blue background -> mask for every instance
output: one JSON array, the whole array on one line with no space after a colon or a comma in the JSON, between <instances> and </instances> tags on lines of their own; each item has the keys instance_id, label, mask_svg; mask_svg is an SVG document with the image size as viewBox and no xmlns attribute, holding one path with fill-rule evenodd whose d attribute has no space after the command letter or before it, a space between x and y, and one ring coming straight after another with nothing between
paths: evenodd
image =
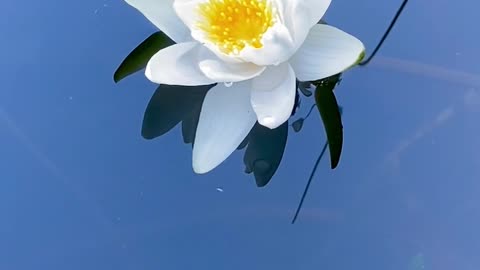
<instances>
[{"instance_id":1,"label":"blue background","mask_svg":"<svg viewBox=\"0 0 480 270\"><path fill-rule=\"evenodd\" d=\"M311 168L326 138L316 112L306 123L300 135L291 132L283 162L272 182L264 189L256 188L253 178L243 173L242 155L238 151L212 173L196 176L191 170L191 147L182 143L179 128L159 139L148 142L139 136L145 108L156 87L140 73L115 85L112 79L113 72L123 58L141 41L156 30L143 17L122 1L24 1L4 0L0 12L0 83L0 269L10 270L33 269L333 269L446 269L472 270L480 268L480 153L480 81L478 17L479 4L473 1L411 1L402 17L378 56L370 66L349 71L337 89L338 98L344 109L345 145L339 169L330 171L327 160L323 161L297 224L290 222ZM359 1L335 0L326 16L328 22L360 38L371 52L400 3L396 1Z\"/></svg>"}]
</instances>

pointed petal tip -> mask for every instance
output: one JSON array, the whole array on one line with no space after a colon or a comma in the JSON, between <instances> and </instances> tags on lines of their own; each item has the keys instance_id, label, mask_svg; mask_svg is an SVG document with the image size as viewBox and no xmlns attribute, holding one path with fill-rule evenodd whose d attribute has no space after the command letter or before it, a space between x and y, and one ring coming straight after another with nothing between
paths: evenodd
<instances>
[{"instance_id":1,"label":"pointed petal tip","mask_svg":"<svg viewBox=\"0 0 480 270\"><path fill-rule=\"evenodd\" d=\"M352 36L354 39L355 40L351 43L356 43L357 47L356 51L357 50L359 52L356 60L350 67L346 68L341 72L343 72L353 67L358 65L365 59L366 55L366 48L362 41Z\"/></svg>"},{"instance_id":2,"label":"pointed petal tip","mask_svg":"<svg viewBox=\"0 0 480 270\"><path fill-rule=\"evenodd\" d=\"M298 79L302 81L311 81L323 79L345 71L359 64L365 56L365 46L359 39L337 28L329 25L317 24L311 29L309 34L302 46L290 60L292 66ZM317 60L322 58L322 62Z\"/></svg>"},{"instance_id":3,"label":"pointed petal tip","mask_svg":"<svg viewBox=\"0 0 480 270\"><path fill-rule=\"evenodd\" d=\"M209 172L215 168L209 168L203 164L199 164L199 162L194 162L196 161L192 162L193 171L197 174L205 174Z\"/></svg>"},{"instance_id":4,"label":"pointed petal tip","mask_svg":"<svg viewBox=\"0 0 480 270\"><path fill-rule=\"evenodd\" d=\"M274 129L280 126L284 122L280 122L272 117L264 117L260 119L258 119L258 123L265 127L269 128L270 129Z\"/></svg>"},{"instance_id":5,"label":"pointed petal tip","mask_svg":"<svg viewBox=\"0 0 480 270\"><path fill-rule=\"evenodd\" d=\"M201 155L205 153L202 153L196 149L194 144L193 150L192 161L192 166L193 170L195 173L200 175L208 173L216 168L225 161L226 157L225 159L214 159L210 158L210 155Z\"/></svg>"},{"instance_id":6,"label":"pointed petal tip","mask_svg":"<svg viewBox=\"0 0 480 270\"><path fill-rule=\"evenodd\" d=\"M194 144L193 148L192 159L192 165L193 171L197 174L205 174L209 172L218 166L221 162L216 164L212 160L209 156L207 152L202 149L199 150L198 145L200 144Z\"/></svg>"},{"instance_id":7,"label":"pointed petal tip","mask_svg":"<svg viewBox=\"0 0 480 270\"><path fill-rule=\"evenodd\" d=\"M158 51L148 62L145 72L146 77L153 82L160 84L177 85L190 86L209 85L217 82L209 78L200 70L199 65L198 52L202 49L200 44L197 42L186 42L184 43L178 43Z\"/></svg>"},{"instance_id":8,"label":"pointed petal tip","mask_svg":"<svg viewBox=\"0 0 480 270\"><path fill-rule=\"evenodd\" d=\"M196 132L195 141L193 148L192 163L194 171L199 174L204 174L214 169L226 160L238 147L249 133L256 121L256 116L250 104L250 91L251 81L236 83L229 87L223 84L219 84L211 89L207 94L203 103Z\"/></svg>"},{"instance_id":9,"label":"pointed petal tip","mask_svg":"<svg viewBox=\"0 0 480 270\"><path fill-rule=\"evenodd\" d=\"M251 96L251 103L257 117L257 121L262 125L270 129L275 129L287 121L290 117L295 103L296 89L296 80L294 71L287 62L276 67L269 68L261 75L253 80L253 86Z\"/></svg>"},{"instance_id":10,"label":"pointed petal tip","mask_svg":"<svg viewBox=\"0 0 480 270\"><path fill-rule=\"evenodd\" d=\"M362 47L362 50L359 55L357 60L354 65L354 66L359 64L365 59L366 53L366 49L363 43L361 43Z\"/></svg>"},{"instance_id":11,"label":"pointed petal tip","mask_svg":"<svg viewBox=\"0 0 480 270\"><path fill-rule=\"evenodd\" d=\"M145 72L144 72L147 79L151 81L153 81L152 79L152 75L150 62L149 62L146 67L145 70Z\"/></svg>"}]
</instances>

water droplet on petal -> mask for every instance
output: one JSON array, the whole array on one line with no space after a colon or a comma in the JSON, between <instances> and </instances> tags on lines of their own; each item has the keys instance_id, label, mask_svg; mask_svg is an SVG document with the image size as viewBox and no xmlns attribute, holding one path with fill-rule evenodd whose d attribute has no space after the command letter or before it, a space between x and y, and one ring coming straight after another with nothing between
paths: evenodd
<instances>
[{"instance_id":1,"label":"water droplet on petal","mask_svg":"<svg viewBox=\"0 0 480 270\"><path fill-rule=\"evenodd\" d=\"M225 87L232 87L233 86L233 82L226 82L224 83Z\"/></svg>"}]
</instances>

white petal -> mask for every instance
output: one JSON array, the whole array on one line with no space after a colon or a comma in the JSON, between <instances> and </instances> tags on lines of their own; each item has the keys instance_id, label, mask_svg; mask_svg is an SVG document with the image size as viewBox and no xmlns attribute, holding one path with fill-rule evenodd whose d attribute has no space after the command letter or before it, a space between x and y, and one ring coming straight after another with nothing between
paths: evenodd
<instances>
[{"instance_id":1,"label":"white petal","mask_svg":"<svg viewBox=\"0 0 480 270\"><path fill-rule=\"evenodd\" d=\"M255 48L249 46L243 49L238 57L244 61L255 63L255 64L264 66L269 65L277 65L286 61L295 53L296 49L293 39L288 29L281 23L276 23L263 35L262 40L263 47L259 48Z\"/></svg>"},{"instance_id":2,"label":"white petal","mask_svg":"<svg viewBox=\"0 0 480 270\"><path fill-rule=\"evenodd\" d=\"M146 18L167 35L177 43L184 42L191 39L189 30L182 22L178 17L175 12L173 6L174 0L125 0L128 4L132 6L141 12Z\"/></svg>"},{"instance_id":3,"label":"white petal","mask_svg":"<svg viewBox=\"0 0 480 270\"><path fill-rule=\"evenodd\" d=\"M191 30L191 34L193 38L206 46L221 59L227 62L249 62L259 66L272 65L277 65L285 61L293 55L296 49L294 45L293 39L288 29L281 20L272 27L263 35L262 40L263 48L246 47L238 56L228 55L218 49L216 45L212 44L207 38L202 30L196 28L196 24L200 19L197 10L198 5L205 0L176 0L174 3L174 8L178 15L185 24Z\"/></svg>"},{"instance_id":4,"label":"white petal","mask_svg":"<svg viewBox=\"0 0 480 270\"><path fill-rule=\"evenodd\" d=\"M256 116L250 104L251 80L245 82L235 83L232 87L227 87L223 84L219 84L210 90L207 94L203 103L196 133L193 151L193 168L196 173L206 173L215 168L227 158L240 144L248 134L256 122Z\"/></svg>"},{"instance_id":5,"label":"white petal","mask_svg":"<svg viewBox=\"0 0 480 270\"><path fill-rule=\"evenodd\" d=\"M197 9L200 3L205 2L202 0L174 0L173 3L173 7L177 15L190 30L194 30L196 28L195 25L198 22L199 18L199 14L197 11Z\"/></svg>"},{"instance_id":6,"label":"white petal","mask_svg":"<svg viewBox=\"0 0 480 270\"><path fill-rule=\"evenodd\" d=\"M318 24L313 27L304 43L290 60L292 66L299 81L306 81L319 80L342 72L359 62L364 54L365 48L361 41L354 37L334 27L327 25Z\"/></svg>"},{"instance_id":7,"label":"white petal","mask_svg":"<svg viewBox=\"0 0 480 270\"><path fill-rule=\"evenodd\" d=\"M208 49L204 47L201 51L200 55L199 66L201 71L209 78L217 82L237 82L245 80L250 79L257 76L263 72L266 67L258 66L252 63L240 62L235 63L231 62L226 62L221 59L215 54Z\"/></svg>"},{"instance_id":8,"label":"white petal","mask_svg":"<svg viewBox=\"0 0 480 270\"><path fill-rule=\"evenodd\" d=\"M145 73L147 78L153 82L160 84L193 86L200 85L206 85L214 83L216 82L205 76L199 67L199 51L203 48L198 42L187 42L173 45L160 51L151 58L147 65Z\"/></svg>"},{"instance_id":9,"label":"white petal","mask_svg":"<svg viewBox=\"0 0 480 270\"><path fill-rule=\"evenodd\" d=\"M282 0L283 2L284 11L283 12L286 26L290 31L296 45L296 50L303 43L311 27L317 24L319 20L323 17L329 6L330 6L331 0Z\"/></svg>"},{"instance_id":10,"label":"white petal","mask_svg":"<svg viewBox=\"0 0 480 270\"><path fill-rule=\"evenodd\" d=\"M253 80L251 102L260 124L269 128L273 129L279 126L289 119L291 115L295 101L296 87L296 79L294 71L288 63L284 63L278 66L273 66L268 68L258 77Z\"/></svg>"}]
</instances>

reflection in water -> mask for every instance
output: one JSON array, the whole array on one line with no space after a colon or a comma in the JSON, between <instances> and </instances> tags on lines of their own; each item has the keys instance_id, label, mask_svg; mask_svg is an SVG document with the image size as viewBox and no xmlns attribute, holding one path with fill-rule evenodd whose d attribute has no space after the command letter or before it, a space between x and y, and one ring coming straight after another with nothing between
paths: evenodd
<instances>
[{"instance_id":1,"label":"reflection in water","mask_svg":"<svg viewBox=\"0 0 480 270\"><path fill-rule=\"evenodd\" d=\"M152 139L164 135L182 121L182 132L185 143L193 143L196 128L198 121L201 105L207 92L214 85L194 87L180 86L160 85L155 92L150 101L146 109L143 121L142 130L142 136L147 139Z\"/></svg>"},{"instance_id":2,"label":"reflection in water","mask_svg":"<svg viewBox=\"0 0 480 270\"><path fill-rule=\"evenodd\" d=\"M257 123L249 134L249 142L244 157L244 162L248 173L253 172L255 177L257 186L262 187L266 186L277 170L283 157L288 135L288 122L286 122L277 128L272 130Z\"/></svg>"},{"instance_id":3,"label":"reflection in water","mask_svg":"<svg viewBox=\"0 0 480 270\"><path fill-rule=\"evenodd\" d=\"M180 123L182 128L182 135L184 143L193 144L203 101L207 93L214 85L193 87L181 86L160 85L155 92L150 101L145 112L142 128L142 136L147 139L154 139L167 133ZM258 187L265 187L275 174L281 163L286 145L288 136L289 122L287 121L279 127L273 130L263 126L257 122L242 143L238 147L238 151L246 148L244 155L245 172L254 176ZM332 82L327 79L319 83L316 93L320 91L327 92L332 96L334 108L333 112L338 113L340 119L342 111L338 106L333 95L333 89L341 77L337 75ZM311 182L315 174L317 167L329 144L325 143L324 147L311 174L292 223L294 223L299 213ZM296 103L292 112L293 117L300 102L300 93L306 93L305 96L311 96L311 84L297 83L298 91L296 97ZM307 115L291 123L294 131L299 132L303 126L304 120L310 116L316 106L314 105L310 109ZM324 97L322 101L329 100ZM216 189L220 192L224 190ZM326 108L331 105L327 104ZM342 134L339 134L340 139Z\"/></svg>"},{"instance_id":4,"label":"reflection in water","mask_svg":"<svg viewBox=\"0 0 480 270\"><path fill-rule=\"evenodd\" d=\"M193 144L198 123L202 104L206 94L214 85L193 87L181 86L160 85L155 92L148 105L145 112L142 129L142 136L147 139L153 139L161 136L167 133L180 123L181 123L183 141L188 144ZM243 142L239 145L238 150L246 148L245 152L244 161L247 173L253 173L257 184L260 187L267 185L277 170L281 162L286 144L288 133L288 121L274 130L262 126L257 123Z\"/></svg>"},{"instance_id":5,"label":"reflection in water","mask_svg":"<svg viewBox=\"0 0 480 270\"><path fill-rule=\"evenodd\" d=\"M181 122L183 141L188 144L194 144L197 129L203 102L207 93L214 85L193 87L160 85L152 97L145 112L142 129L142 136L147 139L153 139L166 134ZM343 146L343 127L340 109L333 90L338 84L342 74L340 73L327 78L309 82L297 82L296 87L295 104L290 116L294 116L300 103L300 93L307 97L311 97L315 87L315 104L320 113L327 137L327 142L314 167L294 220L297 216L319 162L328 147L331 161L331 168L335 169L339 163ZM262 187L267 185L277 170L281 162L287 141L289 125L287 121L277 128L272 130L257 123L237 149L241 150L246 147L244 159L246 173L253 173L257 186ZM157 52L175 43L162 32L158 32L151 35L132 51L120 65L114 75L114 81L118 82L128 76L145 68L150 58ZM363 60L366 52L362 52L354 65L367 66L379 50L389 34L409 0L404 0L386 31L369 57ZM305 119L313 112L313 105L306 117L297 119L292 125L294 131L298 132L302 129ZM275 117L267 115L262 119L264 124L275 123ZM224 82L225 87L232 87L234 82ZM320 20L319 24L326 24Z\"/></svg>"},{"instance_id":6,"label":"reflection in water","mask_svg":"<svg viewBox=\"0 0 480 270\"><path fill-rule=\"evenodd\" d=\"M382 56L383 57L377 57L375 62L372 62L372 67L377 67L395 70L406 73L410 73L420 75L431 78L454 83L458 83L464 85L480 87L480 76L476 74L448 68L414 61Z\"/></svg>"},{"instance_id":7,"label":"reflection in water","mask_svg":"<svg viewBox=\"0 0 480 270\"><path fill-rule=\"evenodd\" d=\"M440 112L438 114L434 120L422 126L415 131L415 133L408 138L404 140L388 155L388 159L392 164L393 166L397 167L399 166L401 157L404 152L414 144L420 140L425 136L430 133L435 129L443 125L455 115L455 108L452 104Z\"/></svg>"}]
</instances>

